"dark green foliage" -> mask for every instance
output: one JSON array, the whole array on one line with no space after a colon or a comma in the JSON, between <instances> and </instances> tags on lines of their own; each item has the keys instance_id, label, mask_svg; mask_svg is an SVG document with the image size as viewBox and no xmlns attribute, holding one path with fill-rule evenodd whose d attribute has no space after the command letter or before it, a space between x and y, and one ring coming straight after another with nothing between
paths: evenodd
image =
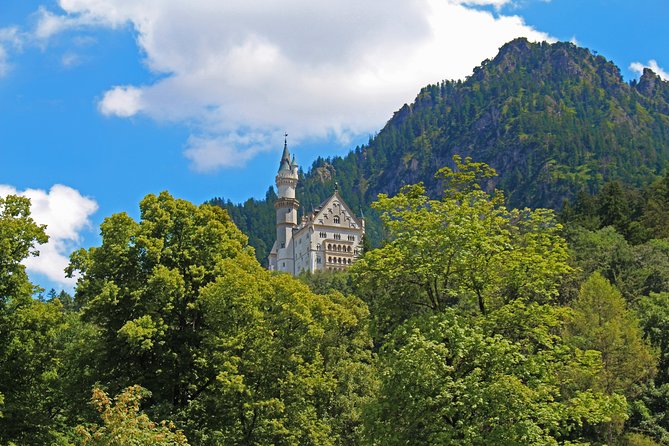
<instances>
[{"instance_id":1,"label":"dark green foliage","mask_svg":"<svg viewBox=\"0 0 669 446\"><path fill-rule=\"evenodd\" d=\"M636 188L609 182L598 194L579 193L572 204L567 203L561 213L561 218L568 227L566 233L571 243L572 257L581 274L580 281L594 272L599 272L621 290L631 309L635 310L645 338L655 349L658 356L657 373L654 381L643 383L632 391L639 394L631 404L631 417L627 424L627 429L644 435L662 444L669 443L669 340L669 299L669 242L667 229L669 225L669 204L667 197L669 174L665 173L662 177L647 186ZM629 324L624 324L627 328L618 331L629 330ZM623 444L652 444L651 443L628 443Z\"/></svg>"},{"instance_id":2,"label":"dark green foliage","mask_svg":"<svg viewBox=\"0 0 669 446\"><path fill-rule=\"evenodd\" d=\"M423 182L431 197L440 192L440 180L432 176L442 166L451 166L452 155L470 156L495 168L501 176L489 185L505 190L510 206L559 208L565 198L574 198L580 191L595 192L608 182L641 185L653 179L669 160L669 84L647 70L638 83L628 84L624 82L617 67L602 57L568 43L530 43L521 38L503 45L495 59L484 61L466 81L446 81L423 88L412 104L401 107L376 136L344 157L319 158L303 176L298 186L297 197L307 212L331 194L334 181L338 182L343 197L354 211L364 210L369 240L376 247L385 236L377 216L368 209L379 193L394 195L403 185ZM251 200L239 206L219 200L242 230L249 235L259 259L264 260L274 240L274 210L270 192L264 201ZM628 210L620 205L621 188L612 183L605 193L609 200L602 204L604 223L613 225L624 233L636 230L627 226ZM646 225L658 232L669 231L660 221L668 214L669 192L666 181Z\"/></svg>"}]
</instances>

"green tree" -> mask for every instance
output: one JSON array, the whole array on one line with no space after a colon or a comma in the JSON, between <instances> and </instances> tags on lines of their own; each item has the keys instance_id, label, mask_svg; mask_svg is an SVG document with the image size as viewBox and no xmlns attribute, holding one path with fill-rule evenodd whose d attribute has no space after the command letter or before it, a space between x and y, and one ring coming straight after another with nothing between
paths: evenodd
<instances>
[{"instance_id":1,"label":"green tree","mask_svg":"<svg viewBox=\"0 0 669 446\"><path fill-rule=\"evenodd\" d=\"M3 399L0 421L0 445L12 442L25 445L59 444L59 436L55 431L60 427L61 395L57 392L61 369L59 342L66 325L60 301L44 302L32 299L32 295L36 288L29 281L21 261L30 256L39 255L35 245L47 242L44 226L36 224L30 216L30 201L26 198L9 195L0 199L0 395Z\"/></svg>"},{"instance_id":2,"label":"green tree","mask_svg":"<svg viewBox=\"0 0 669 446\"><path fill-rule=\"evenodd\" d=\"M576 375L596 375L598 368L597 357L567 347L559 341L530 353L523 346L498 334L488 334L481 324L482 318L464 317L451 308L440 313L409 320L395 331L380 353L380 375L382 382L376 399L369 407L367 428L369 444L398 445L481 445L485 444L506 445L522 444L527 445L574 444L588 439L583 437L583 425L595 426L626 417L626 401L621 395L608 395L595 389L577 388L569 377ZM558 321L547 324L535 324L534 332L546 331Z\"/></svg>"},{"instance_id":3,"label":"green tree","mask_svg":"<svg viewBox=\"0 0 669 446\"><path fill-rule=\"evenodd\" d=\"M4 307L12 300L28 299L33 293L34 288L28 279L24 266L20 262L28 257L39 255L35 245L46 243L48 238L44 231L46 226L36 224L30 216L30 202L27 198L9 195L0 199L0 305Z\"/></svg>"},{"instance_id":4,"label":"green tree","mask_svg":"<svg viewBox=\"0 0 669 446\"><path fill-rule=\"evenodd\" d=\"M393 326L416 314L439 311L456 304L466 308L476 308L483 314L504 303L519 299L547 302L557 295L560 278L570 272L566 243L559 233L561 228L550 210L506 209L502 192L497 191L492 196L481 188L495 176L494 170L482 163L477 163L455 156L456 169L444 168L437 173L446 186L441 200L430 199L422 185L407 186L397 195L391 198L381 194L375 205L389 230L390 240L384 247L368 252L352 269L354 281L375 317L378 333L382 335L392 330Z\"/></svg>"},{"instance_id":5,"label":"green tree","mask_svg":"<svg viewBox=\"0 0 669 446\"><path fill-rule=\"evenodd\" d=\"M657 381L662 384L669 384L669 292L662 293L652 293L648 296L641 299L637 307L640 321L640 325L643 330L646 337L650 342L659 352L659 356Z\"/></svg>"},{"instance_id":6,"label":"green tree","mask_svg":"<svg viewBox=\"0 0 669 446\"><path fill-rule=\"evenodd\" d=\"M113 402L105 392L98 388L94 388L91 402L100 414L102 421L102 426L78 426L76 430L77 444L83 446L124 446L128 445L141 446L188 446L187 440L181 431L176 430L172 423L164 422L157 424L151 421L147 415L140 412L140 404L142 397L151 396L149 392L139 386L131 386L118 395Z\"/></svg>"},{"instance_id":7,"label":"green tree","mask_svg":"<svg viewBox=\"0 0 669 446\"><path fill-rule=\"evenodd\" d=\"M202 299L207 321L205 351L215 379L210 390L193 404L186 417L194 424L207 424L207 429L200 429L207 437L198 439L204 444L311 444L316 445L359 444L361 432L360 410L363 403L373 391L375 383L371 354L371 342L367 333L367 309L358 299L344 296L337 292L325 296L312 293L305 285L283 274L271 274L252 260L243 261L231 260L221 265L221 276L203 291Z\"/></svg>"},{"instance_id":8,"label":"green tree","mask_svg":"<svg viewBox=\"0 0 669 446\"><path fill-rule=\"evenodd\" d=\"M93 370L84 367L84 381L96 378L114 392L136 383L149 390L152 416L175 421L195 444L355 444L360 434L360 406L374 386L367 308L360 300L333 292L327 296L311 293L307 286L287 275L273 275L258 264L244 237L221 208L208 205L196 206L162 192L159 196L148 195L140 204L141 218L138 223L122 213L106 219L101 227L103 245L73 254L70 272L80 271L74 302L82 307L83 320L91 324L78 327L83 340L98 337L98 341L68 351L75 364L94 364ZM77 392L73 382L69 388Z\"/></svg>"},{"instance_id":9,"label":"green tree","mask_svg":"<svg viewBox=\"0 0 669 446\"><path fill-rule=\"evenodd\" d=\"M571 340L578 348L601 351L603 364L602 381L608 393L622 393L631 399L639 393L639 386L654 376L656 359L649 345L644 341L637 316L627 306L620 292L599 274L595 273L582 285L579 297L571 304L576 311L569 329Z\"/></svg>"},{"instance_id":10,"label":"green tree","mask_svg":"<svg viewBox=\"0 0 669 446\"><path fill-rule=\"evenodd\" d=\"M114 384L109 390L116 391L137 383L151 391L154 399L163 403L169 413L173 408L184 408L192 398L210 385L211 378L202 373L202 362L199 356L202 337L203 316L199 300L200 290L215 279L217 264L224 258L253 256L252 249L246 248L246 237L237 230L225 212L219 208L207 205L197 206L163 192L159 196L149 195L140 202L141 219L138 223L123 213L110 216L101 224L102 246L73 253L69 273L77 271L81 274L76 287L75 302L83 307L83 318L99 327L102 347L97 362L97 379Z\"/></svg>"}]
</instances>

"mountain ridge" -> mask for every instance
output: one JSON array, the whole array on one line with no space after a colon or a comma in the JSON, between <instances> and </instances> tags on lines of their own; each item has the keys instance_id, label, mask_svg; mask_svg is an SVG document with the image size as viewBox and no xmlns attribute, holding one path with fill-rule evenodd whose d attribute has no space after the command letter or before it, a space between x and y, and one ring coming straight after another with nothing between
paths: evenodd
<instances>
[{"instance_id":1,"label":"mountain ridge","mask_svg":"<svg viewBox=\"0 0 669 446\"><path fill-rule=\"evenodd\" d=\"M485 162L498 170L499 178L490 186L504 189L511 207L557 207L580 191L594 192L610 180L638 186L652 181L669 163L669 84L647 68L638 81L625 82L617 66L603 57L571 43L533 43L521 38L505 44L494 58L483 61L466 80L440 82L422 88L413 103L400 106L381 130L365 145L357 147L344 157L318 158L300 179L296 196L305 207L319 203L330 194L334 180L352 209L364 211L368 219L368 233L373 245L383 238L382 228L369 206L379 193L394 194L405 184L423 182L432 195L438 195L441 185L433 174L444 165L451 165L452 155L457 154ZM274 237L273 193L270 189L264 200L249 200L239 206L219 198L211 201L226 208L240 228L249 235L260 259L264 259Z\"/></svg>"}]
</instances>

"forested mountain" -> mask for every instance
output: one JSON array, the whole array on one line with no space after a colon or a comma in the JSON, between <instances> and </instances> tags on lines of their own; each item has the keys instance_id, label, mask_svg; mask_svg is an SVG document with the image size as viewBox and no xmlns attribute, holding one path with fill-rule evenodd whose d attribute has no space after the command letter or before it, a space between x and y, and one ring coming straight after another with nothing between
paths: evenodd
<instances>
[{"instance_id":1,"label":"forested mountain","mask_svg":"<svg viewBox=\"0 0 669 446\"><path fill-rule=\"evenodd\" d=\"M422 181L432 196L437 195L441 187L434 174L440 167L452 165L451 156L458 154L488 163L501 174L492 186L505 190L510 206L557 207L580 191L595 192L606 182L617 180L630 185L648 184L665 166L669 158L669 85L650 70L645 70L639 81L624 82L618 67L603 57L569 43L531 43L523 38L505 44L494 59L484 61L465 81L446 81L423 88L413 104L401 107L376 136L344 157L320 158L302 175L297 192L304 209L308 211L330 195L334 180L352 209L363 211L368 219L368 235L373 245L381 239L379 219L368 209L379 193L394 194L404 185ZM270 189L265 200L250 200L238 206L221 198L212 201L227 209L238 227L248 235L259 259L265 259L274 238L274 193Z\"/></svg>"}]
</instances>

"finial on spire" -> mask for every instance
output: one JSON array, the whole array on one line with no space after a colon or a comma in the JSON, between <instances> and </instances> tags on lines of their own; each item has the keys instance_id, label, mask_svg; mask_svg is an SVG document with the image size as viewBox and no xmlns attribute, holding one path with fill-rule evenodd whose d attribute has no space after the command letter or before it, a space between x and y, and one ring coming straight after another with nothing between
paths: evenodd
<instances>
[{"instance_id":1,"label":"finial on spire","mask_svg":"<svg viewBox=\"0 0 669 446\"><path fill-rule=\"evenodd\" d=\"M286 131L284 134L284 147L287 148L287 137L288 135Z\"/></svg>"},{"instance_id":2,"label":"finial on spire","mask_svg":"<svg viewBox=\"0 0 669 446\"><path fill-rule=\"evenodd\" d=\"M338 191L338 183L336 180L334 183L334 190L335 192Z\"/></svg>"}]
</instances>

